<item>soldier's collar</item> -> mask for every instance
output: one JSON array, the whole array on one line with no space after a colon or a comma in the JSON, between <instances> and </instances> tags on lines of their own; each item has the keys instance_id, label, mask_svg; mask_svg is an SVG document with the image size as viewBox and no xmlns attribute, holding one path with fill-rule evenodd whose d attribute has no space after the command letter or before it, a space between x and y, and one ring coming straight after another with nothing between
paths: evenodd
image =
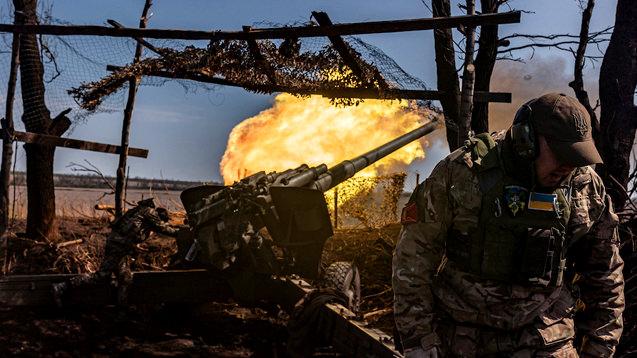
<instances>
[{"instance_id":1,"label":"soldier's collar","mask_svg":"<svg viewBox=\"0 0 637 358\"><path fill-rule=\"evenodd\" d=\"M557 187L551 188L543 188L535 186L535 185L532 187L533 191L541 192L546 193L551 193L561 189L564 190L568 190L570 189L573 177L577 169L575 169L556 186Z\"/></svg>"},{"instance_id":2,"label":"soldier's collar","mask_svg":"<svg viewBox=\"0 0 637 358\"><path fill-rule=\"evenodd\" d=\"M501 151L500 156L503 169L506 175L518 181L523 186L530 188L535 185L535 173L533 163L533 161L523 160L517 156L514 152L508 136L501 142Z\"/></svg>"}]
</instances>

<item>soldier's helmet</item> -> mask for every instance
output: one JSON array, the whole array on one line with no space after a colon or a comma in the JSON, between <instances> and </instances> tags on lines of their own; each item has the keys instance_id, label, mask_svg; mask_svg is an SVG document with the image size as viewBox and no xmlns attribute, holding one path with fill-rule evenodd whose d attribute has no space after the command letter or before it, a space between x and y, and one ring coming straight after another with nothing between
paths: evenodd
<instances>
[{"instance_id":1,"label":"soldier's helmet","mask_svg":"<svg viewBox=\"0 0 637 358\"><path fill-rule=\"evenodd\" d=\"M169 215L168 210L162 207L160 207L156 209L156 211L161 220L165 222L168 222L170 219Z\"/></svg>"},{"instance_id":2,"label":"soldier's helmet","mask_svg":"<svg viewBox=\"0 0 637 358\"><path fill-rule=\"evenodd\" d=\"M529 120L534 128L536 134L544 136L550 148L561 162L575 167L579 167L604 162L596 148L592 135L592 124L590 116L585 107L575 98L559 93L549 93L527 103Z\"/></svg>"},{"instance_id":3,"label":"soldier's helmet","mask_svg":"<svg viewBox=\"0 0 637 358\"><path fill-rule=\"evenodd\" d=\"M149 198L148 199L144 199L140 201L137 202L138 207L139 206L143 206L153 208L155 208L154 198Z\"/></svg>"}]
</instances>

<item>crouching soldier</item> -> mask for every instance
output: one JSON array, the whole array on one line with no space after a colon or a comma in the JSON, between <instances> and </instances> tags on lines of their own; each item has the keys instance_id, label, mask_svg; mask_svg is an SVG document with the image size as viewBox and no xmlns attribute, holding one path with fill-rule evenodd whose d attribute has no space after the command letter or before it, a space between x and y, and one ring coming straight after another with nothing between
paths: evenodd
<instances>
[{"instance_id":1,"label":"crouching soldier","mask_svg":"<svg viewBox=\"0 0 637 358\"><path fill-rule=\"evenodd\" d=\"M524 104L517 113L509 130L498 135L480 134L472 138L437 165L428 179L416 189L402 216L403 228L393 257L393 279L395 319L407 358L467 357L612 357L619 342L623 326L624 295L623 262L619 254L618 218L600 177L590 165L603 162L593 142L591 120L586 109L574 98L553 92Z\"/></svg>"},{"instance_id":2,"label":"crouching soldier","mask_svg":"<svg viewBox=\"0 0 637 358\"><path fill-rule=\"evenodd\" d=\"M154 232L174 237L179 230L168 225L169 218L168 211L160 207L156 208L152 198L139 201L137 206L129 210L111 224L111 232L106 241L103 260L98 271L92 274L80 275L73 278L68 282L53 284L53 293L57 305L61 307L63 297L69 286L72 287L109 282L114 283L118 288L118 299L120 303L126 300L127 287L132 279L129 264L130 256L134 253L136 245L143 242Z\"/></svg>"}]
</instances>

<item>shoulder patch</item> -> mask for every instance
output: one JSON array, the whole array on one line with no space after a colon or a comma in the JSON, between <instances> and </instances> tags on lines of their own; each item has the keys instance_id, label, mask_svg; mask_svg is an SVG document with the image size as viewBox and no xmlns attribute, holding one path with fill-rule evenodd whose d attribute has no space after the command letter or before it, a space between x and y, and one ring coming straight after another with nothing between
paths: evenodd
<instances>
[{"instance_id":1,"label":"shoulder patch","mask_svg":"<svg viewBox=\"0 0 637 358\"><path fill-rule=\"evenodd\" d=\"M411 202L406 204L402 211L401 216L401 224L405 225L406 224L410 224L418 222L419 217L418 212L418 207L416 203L417 202Z\"/></svg>"}]
</instances>

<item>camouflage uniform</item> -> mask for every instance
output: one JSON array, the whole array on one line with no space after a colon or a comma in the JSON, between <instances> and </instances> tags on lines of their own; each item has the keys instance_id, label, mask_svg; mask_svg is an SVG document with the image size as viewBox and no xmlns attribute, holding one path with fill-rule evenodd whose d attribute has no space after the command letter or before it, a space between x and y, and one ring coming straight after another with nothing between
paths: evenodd
<instances>
[{"instance_id":1,"label":"camouflage uniform","mask_svg":"<svg viewBox=\"0 0 637 358\"><path fill-rule=\"evenodd\" d=\"M502 220L510 220L516 202L510 208L504 203L493 206L483 200L489 190L484 184L485 167L490 167L504 171L505 178L497 181L499 186L506 185L509 175L518 171L521 165L515 161L503 135L491 136L484 134L472 139L437 165L428 179L418 186L403 211L403 226L393 259L393 285L395 296L394 312L397 327L405 349L419 347L425 350L437 347L443 356L578 357L573 341L576 334L584 339L579 347L581 356L611 357L621 335L624 303L622 267L623 263L618 250L617 215L613 213L611 203L600 178L591 167L578 167L556 192L566 193L561 211L566 218L563 278L552 278L552 283L508 282L485 278L466 269L473 258L450 255L450 251L457 251L450 237L469 239L477 232L497 227ZM482 248L482 267L490 256L495 257L506 247ZM489 228L479 227L486 217L491 217ZM495 152L499 160L487 160ZM521 207L524 212L533 211L527 207Z\"/></svg>"},{"instance_id":2,"label":"camouflage uniform","mask_svg":"<svg viewBox=\"0 0 637 358\"><path fill-rule=\"evenodd\" d=\"M110 280L114 274L119 282L124 286L129 283L132 277L128 263L128 259L135 249L135 245L141 243L147 239L151 231L171 236L175 236L178 230L170 226L162 220L157 210L153 206L143 205L139 205L134 208L129 210L121 217L111 224L112 230L106 241L104 257L99 269L96 273L89 275L81 275L74 277L71 281L71 286L78 286L88 284L94 284Z\"/></svg>"},{"instance_id":3,"label":"camouflage uniform","mask_svg":"<svg viewBox=\"0 0 637 358\"><path fill-rule=\"evenodd\" d=\"M99 271L104 272L115 272L125 258L134 252L135 245L141 243L147 239L152 231L170 236L175 236L178 230L170 226L160 218L155 208L141 205L128 211L119 219L112 224L112 231L106 242L104 258Z\"/></svg>"}]
</instances>

